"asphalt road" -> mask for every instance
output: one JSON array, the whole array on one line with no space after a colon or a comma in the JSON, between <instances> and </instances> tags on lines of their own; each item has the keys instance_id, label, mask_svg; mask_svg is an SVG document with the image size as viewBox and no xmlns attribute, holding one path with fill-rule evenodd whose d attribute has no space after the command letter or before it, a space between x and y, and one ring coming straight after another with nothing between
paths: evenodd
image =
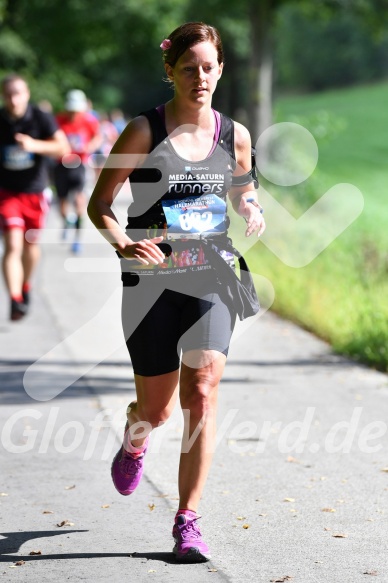
<instances>
[{"instance_id":1,"label":"asphalt road","mask_svg":"<svg viewBox=\"0 0 388 583\"><path fill-rule=\"evenodd\" d=\"M122 338L120 322L120 276L110 248L87 224L83 256L72 257L69 242L60 241L58 215L53 207L42 243L43 257L35 279L32 311L25 320L15 323L8 322L8 304L1 286L0 322L1 478L0 485L1 549L0 581L50 582L55 581L169 582L231 582L360 583L370 580L388 582L388 467L387 444L388 377L333 354L329 346L305 331L265 310L245 328L239 327L220 388L217 442L213 465L200 507L202 531L214 557L209 564L178 565L172 555L172 524L177 505L177 472L182 426L182 416L178 408L167 424L153 433L143 481L134 495L124 498L115 491L110 478L110 462L120 443L127 405L134 393L133 372Z\"/></svg>"}]
</instances>

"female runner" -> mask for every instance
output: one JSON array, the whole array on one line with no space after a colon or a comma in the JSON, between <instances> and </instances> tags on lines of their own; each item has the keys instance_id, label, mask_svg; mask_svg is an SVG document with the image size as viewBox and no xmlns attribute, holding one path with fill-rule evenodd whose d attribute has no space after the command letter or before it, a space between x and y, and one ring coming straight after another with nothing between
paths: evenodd
<instances>
[{"instance_id":1,"label":"female runner","mask_svg":"<svg viewBox=\"0 0 388 583\"><path fill-rule=\"evenodd\" d=\"M189 22L178 27L161 44L166 74L174 89L174 95L170 101L133 119L118 139L95 187L88 208L90 219L117 251L122 267L123 292L122 315L124 332L135 375L136 400L128 406L123 444L113 460L112 477L116 489L123 495L130 495L140 483L150 431L167 420L179 395L185 423L179 469L179 508L173 525L174 553L179 562L207 561L211 555L199 529L197 509L209 470L214 442L218 386L224 370L230 340L236 317L236 309L225 291L224 270L215 269L214 248L225 263L233 265L228 236L227 195L235 211L246 220L246 236L263 233L265 225L251 173L251 141L247 128L212 109L212 97L223 70L223 51L219 32L213 27L200 22ZM129 176L134 200L128 210L129 217L126 232L121 229L111 207L118 188ZM212 244L213 254L209 251L209 240Z\"/></svg>"}]
</instances>

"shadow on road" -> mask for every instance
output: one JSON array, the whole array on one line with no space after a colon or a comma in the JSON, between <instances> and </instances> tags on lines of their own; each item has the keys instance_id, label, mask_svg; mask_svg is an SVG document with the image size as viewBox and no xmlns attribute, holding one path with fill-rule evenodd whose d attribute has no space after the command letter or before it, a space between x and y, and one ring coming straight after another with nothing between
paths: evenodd
<instances>
[{"instance_id":1,"label":"shadow on road","mask_svg":"<svg viewBox=\"0 0 388 583\"><path fill-rule=\"evenodd\" d=\"M28 541L56 536L65 534L68 535L73 533L90 532L87 530L66 530L56 531L37 531L15 532L4 532L0 534L4 538L0 540L0 563L13 563L17 561L31 561L69 559L103 558L116 557L126 557L136 559L142 559L159 561L170 564L176 564L176 559L172 552L147 552L143 553L139 552L113 553L106 552L94 553L71 553L32 555L18 555L16 556L12 553L17 553L22 545Z\"/></svg>"},{"instance_id":2,"label":"shadow on road","mask_svg":"<svg viewBox=\"0 0 388 583\"><path fill-rule=\"evenodd\" d=\"M14 553L18 552L21 546L28 541L41 538L46 538L66 534L85 532L89 532L86 530L65 530L46 531L6 532L0 533L0 536L5 537L0 540L0 555L3 555L7 553ZM28 560L34 558L40 556L28 556ZM0 561L4 561L4 559L0 557ZM15 557L10 558L14 561Z\"/></svg>"},{"instance_id":3,"label":"shadow on road","mask_svg":"<svg viewBox=\"0 0 388 583\"><path fill-rule=\"evenodd\" d=\"M135 388L132 368L130 362L126 363L111 361L98 363L88 362L75 362L70 361L52 361L39 365L43 384L47 385L50 381L50 377L54 379L68 369L77 366L89 369L94 366L92 374L87 374L69 386L54 398L48 400L80 398L106 394L126 394ZM20 404L33 404L37 401L29 396L24 389L23 381L26 370L36 362L32 360L0 359L0 371L1 379L0 400L3 405ZM273 367L307 367L306 374L316 366L342 370L352 367L354 363L334 354L328 354L312 359L302 359L298 358L282 361L248 360L228 360L228 367L227 371L231 372L232 367L236 366ZM260 380L254 378L248 373L245 377L224 376L221 383L251 383L253 388L260 384ZM117 374L118 370L123 371L127 370L129 375ZM107 372L107 368L112 371L111 375Z\"/></svg>"},{"instance_id":4,"label":"shadow on road","mask_svg":"<svg viewBox=\"0 0 388 583\"><path fill-rule=\"evenodd\" d=\"M98 375L98 364L91 375L83 377L72 384L50 401L61 399L85 398L101 394L127 392L134 388L130 362L126 366L121 362L103 362L104 374ZM26 393L23 382L25 371L36 362L32 360L22 360L0 359L0 374L1 378L0 401L3 405L22 404L36 404L36 400ZM56 362L52 361L44 365L40 364L40 372L46 385L54 375L61 374L67 369L71 369L76 365L72 360ZM128 378L124 379L114 371L120 368L128 368ZM106 367L112 367L112 375L108 376L106 372ZM81 363L76 364L89 366L95 363Z\"/></svg>"}]
</instances>

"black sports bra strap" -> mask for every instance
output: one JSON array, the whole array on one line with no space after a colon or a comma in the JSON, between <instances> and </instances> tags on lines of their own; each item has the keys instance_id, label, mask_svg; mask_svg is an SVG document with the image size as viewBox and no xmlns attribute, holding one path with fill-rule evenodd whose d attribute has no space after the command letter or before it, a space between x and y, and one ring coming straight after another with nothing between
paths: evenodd
<instances>
[{"instance_id":1,"label":"black sports bra strap","mask_svg":"<svg viewBox=\"0 0 388 583\"><path fill-rule=\"evenodd\" d=\"M228 152L231 157L235 160L234 135L234 124L232 120L228 117L221 113L221 125L220 144L223 149Z\"/></svg>"},{"instance_id":2,"label":"black sports bra strap","mask_svg":"<svg viewBox=\"0 0 388 583\"><path fill-rule=\"evenodd\" d=\"M165 125L157 109L154 108L138 114L145 116L148 120L151 128L152 134L152 151L164 140L168 137L166 130Z\"/></svg>"}]
</instances>

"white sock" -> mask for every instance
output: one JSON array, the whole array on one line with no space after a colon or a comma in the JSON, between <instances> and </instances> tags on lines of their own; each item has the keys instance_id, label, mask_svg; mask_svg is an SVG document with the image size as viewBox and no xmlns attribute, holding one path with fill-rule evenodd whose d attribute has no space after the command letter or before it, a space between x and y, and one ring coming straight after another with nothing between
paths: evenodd
<instances>
[{"instance_id":1,"label":"white sock","mask_svg":"<svg viewBox=\"0 0 388 583\"><path fill-rule=\"evenodd\" d=\"M146 447L147 444L145 440L144 444L140 447L136 447L131 443L130 438L130 433L128 430L125 437L125 442L124 446L127 452L131 454L135 457L137 457L141 455Z\"/></svg>"}]
</instances>

